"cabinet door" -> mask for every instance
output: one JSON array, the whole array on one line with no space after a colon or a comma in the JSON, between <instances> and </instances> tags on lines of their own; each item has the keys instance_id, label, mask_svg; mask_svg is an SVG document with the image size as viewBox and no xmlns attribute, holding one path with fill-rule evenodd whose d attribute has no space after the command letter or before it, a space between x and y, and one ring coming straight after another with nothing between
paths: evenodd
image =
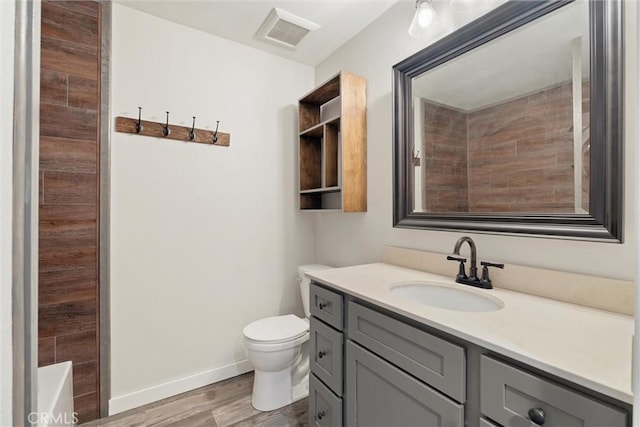
<instances>
[{"instance_id":1,"label":"cabinet door","mask_svg":"<svg viewBox=\"0 0 640 427\"><path fill-rule=\"evenodd\" d=\"M550 427L625 427L627 423L627 413L621 409L616 408L575 391L486 356L481 357L481 410L483 414L505 426L529 426L542 425Z\"/></svg>"},{"instance_id":2,"label":"cabinet door","mask_svg":"<svg viewBox=\"0 0 640 427\"><path fill-rule=\"evenodd\" d=\"M373 310L351 301L348 304L348 338L354 341L436 389L461 403L465 402L466 393L465 372L465 356L463 348Z\"/></svg>"},{"instance_id":3,"label":"cabinet door","mask_svg":"<svg viewBox=\"0 0 640 427\"><path fill-rule=\"evenodd\" d=\"M441 394L418 380L354 343L347 340L346 365L346 424L350 426L395 426L463 427L464 422L463 406Z\"/></svg>"}]
</instances>

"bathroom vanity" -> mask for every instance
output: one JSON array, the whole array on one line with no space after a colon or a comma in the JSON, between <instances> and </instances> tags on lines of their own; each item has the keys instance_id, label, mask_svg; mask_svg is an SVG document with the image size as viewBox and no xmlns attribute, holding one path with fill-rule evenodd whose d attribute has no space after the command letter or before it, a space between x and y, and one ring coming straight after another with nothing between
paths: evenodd
<instances>
[{"instance_id":1,"label":"bathroom vanity","mask_svg":"<svg viewBox=\"0 0 640 427\"><path fill-rule=\"evenodd\" d=\"M427 426L592 426L625 427L631 424L631 346L633 325L630 317L500 289L487 290L469 289L446 277L381 263L309 273L313 281L310 293L311 307L309 421L314 426L422 425ZM438 307L438 295L422 301L419 294L396 292L399 288L418 287L422 284L441 293L466 292L471 302L446 308ZM494 305L473 305L486 299Z\"/></svg>"}]
</instances>

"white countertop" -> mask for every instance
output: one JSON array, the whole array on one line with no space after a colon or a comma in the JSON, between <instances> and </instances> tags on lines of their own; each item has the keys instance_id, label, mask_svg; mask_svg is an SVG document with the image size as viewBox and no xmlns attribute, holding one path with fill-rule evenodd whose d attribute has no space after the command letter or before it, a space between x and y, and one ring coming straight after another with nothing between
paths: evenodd
<instances>
[{"instance_id":1,"label":"white countertop","mask_svg":"<svg viewBox=\"0 0 640 427\"><path fill-rule=\"evenodd\" d=\"M339 290L475 344L624 402L632 404L633 400L631 379L632 359L633 317L584 307L502 289L483 290L455 283L452 278L382 263L369 264L306 273L310 277L334 289ZM390 284L413 280L434 281L472 292L489 294L501 300L505 304L501 310L490 312L464 312L435 308L415 302L389 292Z\"/></svg>"}]
</instances>

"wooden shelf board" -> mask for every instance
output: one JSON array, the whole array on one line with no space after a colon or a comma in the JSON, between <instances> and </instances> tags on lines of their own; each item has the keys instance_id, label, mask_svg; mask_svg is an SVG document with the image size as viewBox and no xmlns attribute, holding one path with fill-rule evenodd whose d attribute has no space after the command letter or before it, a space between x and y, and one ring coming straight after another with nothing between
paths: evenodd
<instances>
[{"instance_id":1,"label":"wooden shelf board","mask_svg":"<svg viewBox=\"0 0 640 427\"><path fill-rule=\"evenodd\" d=\"M299 100L300 103L306 103L310 104L321 105L340 95L341 91L340 86L340 82L341 74L339 73L309 93Z\"/></svg>"},{"instance_id":2,"label":"wooden shelf board","mask_svg":"<svg viewBox=\"0 0 640 427\"><path fill-rule=\"evenodd\" d=\"M343 212L342 209L300 209L301 212L328 212L341 213Z\"/></svg>"},{"instance_id":3,"label":"wooden shelf board","mask_svg":"<svg viewBox=\"0 0 640 427\"><path fill-rule=\"evenodd\" d=\"M332 187L326 187L311 189L306 190L302 190L301 189L300 194L318 194L329 193L340 192L342 187L338 186L334 186Z\"/></svg>"},{"instance_id":4,"label":"wooden shelf board","mask_svg":"<svg viewBox=\"0 0 640 427\"><path fill-rule=\"evenodd\" d=\"M339 125L341 116L337 116L323 121L315 125L300 132L300 136L317 137L322 137L323 130L324 124L335 125Z\"/></svg>"}]
</instances>

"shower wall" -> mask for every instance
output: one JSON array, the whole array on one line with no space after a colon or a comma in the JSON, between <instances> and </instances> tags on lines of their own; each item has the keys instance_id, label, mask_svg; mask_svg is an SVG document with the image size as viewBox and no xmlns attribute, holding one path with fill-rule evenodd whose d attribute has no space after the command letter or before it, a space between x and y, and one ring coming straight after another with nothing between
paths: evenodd
<instances>
[{"instance_id":1,"label":"shower wall","mask_svg":"<svg viewBox=\"0 0 640 427\"><path fill-rule=\"evenodd\" d=\"M529 95L476 111L466 113L423 100L425 165L423 169L424 195L424 208L430 212L458 212L575 213L574 189L573 96L570 82ZM583 83L583 129L586 135L583 146L582 196L584 209L588 210L589 186L589 150L588 146L589 82Z\"/></svg>"},{"instance_id":2,"label":"shower wall","mask_svg":"<svg viewBox=\"0 0 640 427\"><path fill-rule=\"evenodd\" d=\"M41 51L39 250L38 354L40 366L69 360L73 362L74 404L81 423L98 417L99 388L98 317L98 158L100 43L100 3L91 1L42 1Z\"/></svg>"},{"instance_id":3,"label":"shower wall","mask_svg":"<svg viewBox=\"0 0 640 427\"><path fill-rule=\"evenodd\" d=\"M467 114L451 108L423 101L424 127L424 138L423 151L424 167L421 168L423 175L422 179L425 183L423 197L423 209L429 212L468 212L467 171Z\"/></svg>"},{"instance_id":4,"label":"shower wall","mask_svg":"<svg viewBox=\"0 0 640 427\"><path fill-rule=\"evenodd\" d=\"M469 212L548 212L553 213L574 212L573 145L573 105L572 84L568 83L472 113L468 115L469 181Z\"/></svg>"}]
</instances>

